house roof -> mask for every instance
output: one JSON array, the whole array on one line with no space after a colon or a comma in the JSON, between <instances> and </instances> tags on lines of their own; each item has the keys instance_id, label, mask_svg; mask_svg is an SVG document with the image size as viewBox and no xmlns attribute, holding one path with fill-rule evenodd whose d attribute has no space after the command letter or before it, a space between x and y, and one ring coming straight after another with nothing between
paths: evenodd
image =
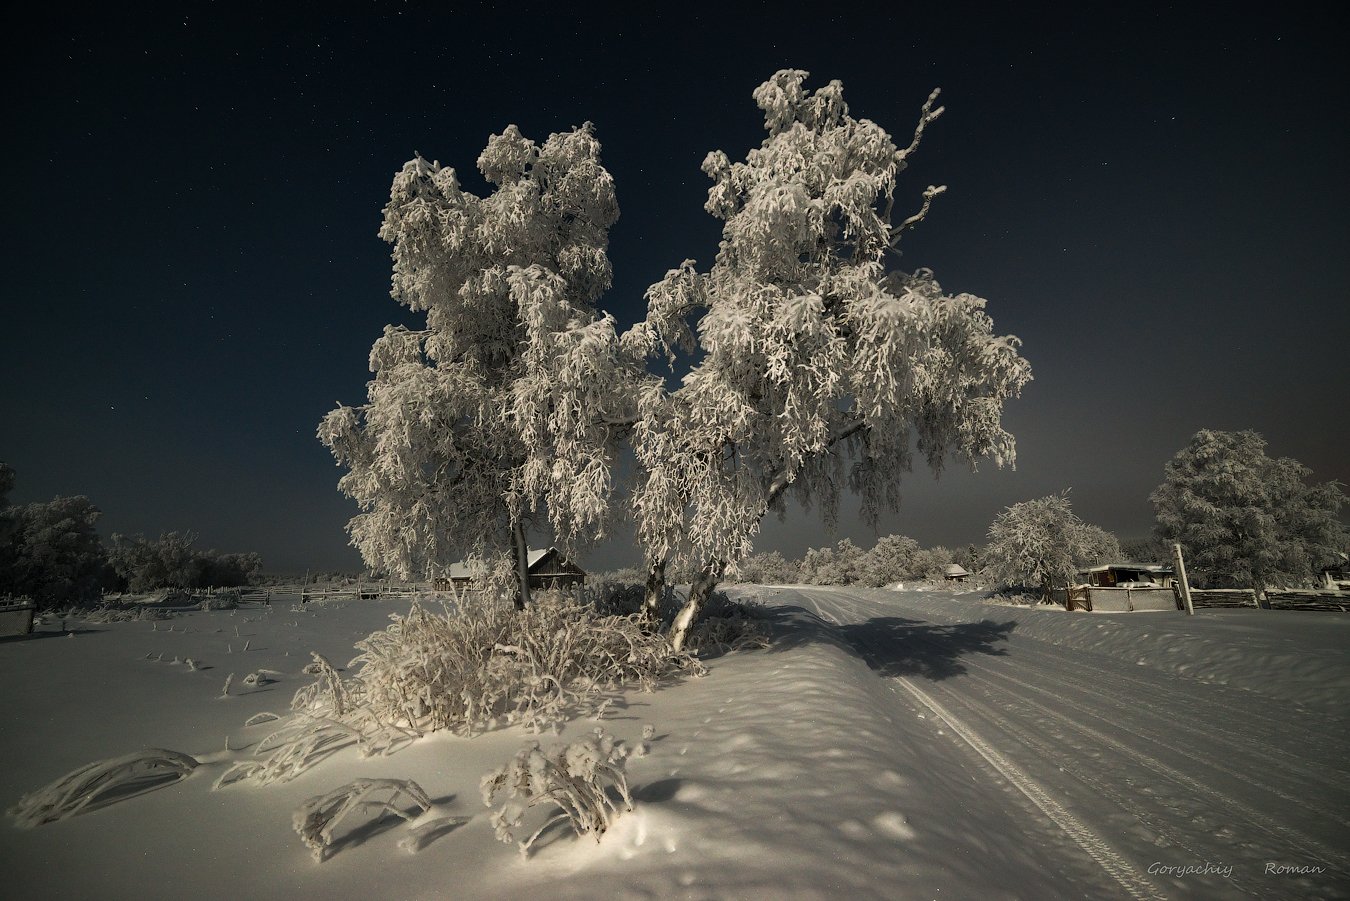
<instances>
[{"instance_id":1,"label":"house roof","mask_svg":"<svg viewBox=\"0 0 1350 901\"><path fill-rule=\"evenodd\" d=\"M952 563L945 566L944 572L946 576L956 576L969 575L969 572L959 564Z\"/></svg>"},{"instance_id":2,"label":"house roof","mask_svg":"<svg viewBox=\"0 0 1350 901\"><path fill-rule=\"evenodd\" d=\"M1172 567L1164 565L1136 563L1122 563L1118 562L1093 566L1080 569L1081 573L1102 572L1113 569L1135 570L1156 573L1172 573Z\"/></svg>"}]
</instances>

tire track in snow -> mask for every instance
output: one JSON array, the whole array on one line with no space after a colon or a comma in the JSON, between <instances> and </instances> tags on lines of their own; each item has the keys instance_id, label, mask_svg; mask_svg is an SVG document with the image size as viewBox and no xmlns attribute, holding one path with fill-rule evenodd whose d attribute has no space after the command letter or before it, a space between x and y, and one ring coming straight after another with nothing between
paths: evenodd
<instances>
[{"instance_id":1,"label":"tire track in snow","mask_svg":"<svg viewBox=\"0 0 1350 901\"><path fill-rule=\"evenodd\" d=\"M1207 769L1219 771L1225 769L1223 764L1212 759L1200 759L1194 749L1183 749L1163 739L1133 729L1118 720L1113 720L1085 705L1071 701L1062 695L968 660L964 664L1022 689L1048 696L1062 706L1103 722L1146 743L1165 748L1179 755L1195 760ZM1115 750L1137 755L1133 749L1078 720L1069 718L1061 712L1032 700L1024 694L1016 693L1014 697L1045 715L1065 723ZM1350 821L1339 813L1322 807L1304 797L1294 797L1277 788L1253 779L1248 770L1240 778L1247 784L1289 802L1309 809L1344 827L1350 827ZM1215 798L1222 799L1236 810L1241 806L1226 795L1167 765L1146 757L1140 759L1144 765L1175 782L1190 786ZM1309 837L1302 837L1303 843L1318 846L1319 842ZM1248 818L1264 816L1255 811L1248 810ZM992 686L988 680L975 677L976 681ZM1263 828L1271 828L1263 823L1255 823ZM1256 754L1249 748L1241 748L1247 752ZM1287 760L1283 765L1289 767Z\"/></svg>"},{"instance_id":2,"label":"tire track in snow","mask_svg":"<svg viewBox=\"0 0 1350 901\"><path fill-rule=\"evenodd\" d=\"M1203 860L1213 858L1213 854L1193 846L1188 839L1177 832L1169 815L1174 812L1171 808L1149 809L1107 780L1097 777L1092 769L1077 766L1074 757L1065 753L1064 748L1052 744L1030 730L1014 724L984 704L963 696L960 701L972 713L986 721L990 726L1034 754L1038 760L1045 761L1079 782L1095 795L1110 802L1154 834L1166 840L1168 848L1182 849L1191 856L1186 859ZM1252 897L1265 898L1269 887L1250 884L1247 879L1234 874L1225 883ZM1056 760L1066 765L1060 767Z\"/></svg>"},{"instance_id":3,"label":"tire track in snow","mask_svg":"<svg viewBox=\"0 0 1350 901\"><path fill-rule=\"evenodd\" d=\"M1112 666L1111 677L1155 694L1164 694L1185 704L1194 702L1193 695L1157 682L1140 679L1129 671L1128 662L1111 654L1062 644L1032 635L1026 635L1039 646L1053 648L1060 652L1052 657L1056 663L1100 679L1101 669L1093 664L1075 659L1077 655L1089 654L1110 662ZM798 593L806 597L808 591L825 596L829 605L855 616L876 616L893 615L900 609L921 620L941 625L958 625L970 621L933 613L925 609L905 608L903 595L896 594L895 600L867 598L847 594L847 589L827 586L809 586L806 590L798 589ZM1272 718L1252 709L1250 705L1211 697L1206 699L1206 704L1232 721L1250 725L1258 723L1274 735L1286 735L1293 729L1301 733L1300 744L1320 746L1332 760L1340 756L1340 745L1324 746L1325 731L1307 728L1283 719ZM1202 679L1192 673L1178 674L1159 669L1154 671L1171 679L1182 679L1202 684L1221 691L1251 693L1248 689ZM1269 696L1256 694L1262 701L1285 703ZM819 599L810 598L813 605L821 610ZM1031 653L1046 655L1046 650ZM999 609L991 606L990 613Z\"/></svg>"},{"instance_id":4,"label":"tire track in snow","mask_svg":"<svg viewBox=\"0 0 1350 901\"><path fill-rule=\"evenodd\" d=\"M1203 679L1193 673L1175 673L1159 668L1152 668L1163 680L1146 680L1134 675L1129 661L1112 654L1059 643L1027 634L1038 650L1029 650L1027 644L1021 645L1023 655L1053 659L1054 664L1100 680L1103 668L1095 661L1090 663L1076 658L1087 654L1108 663L1111 678L1176 702L1178 710L1194 704L1195 694L1175 687L1178 679L1198 683L1218 692L1252 694L1263 703L1278 703L1291 706L1289 702L1243 688ZM1245 703L1209 696L1204 702L1226 721L1241 723L1247 726L1259 725L1271 736L1288 736L1291 731L1299 733L1298 745L1315 747L1328 761L1343 757L1341 742L1325 744L1326 730L1305 727L1284 718L1273 718ZM956 625L969 621L940 616L923 609L904 608L903 597L898 596L894 605L877 599L875 613L894 613L896 608L904 609L911 615L937 624ZM1299 707L1310 716L1318 716L1318 712ZM1209 724L1214 729L1224 731L1220 722ZM1243 737L1227 731L1234 740L1241 741ZM1060 653L1050 654L1046 648L1053 648Z\"/></svg>"},{"instance_id":5,"label":"tire track in snow","mask_svg":"<svg viewBox=\"0 0 1350 901\"><path fill-rule=\"evenodd\" d=\"M889 680L900 684L936 715L1078 844L1134 897L1141 897L1129 888L1155 893L1143 897L1157 897L1155 887L1139 877L1110 846L1056 802L1027 774L981 739L977 733L906 679L901 677ZM1187 850L1198 859L1213 857L1193 848L1173 830L1170 807L1147 809L1136 800L1125 795L1111 783L1084 772L1064 756L1064 749L1054 747L968 697L953 695L973 713L1047 762L1059 759L1069 765L1060 769L1069 773L1091 791L1108 800L1175 848ZM1335 861L1341 857L1324 845L1301 834L1163 764L1158 764L1171 772L1159 772L1158 767L1150 767L1155 773L1171 780L1232 812L1238 812L1243 820L1283 839L1295 853L1307 854L1311 845ZM984 679L972 677L996 698L1009 698L1038 708L1045 714L1066 725L1090 746L1095 742L1105 751L1123 752L1133 759L1140 759L1129 747L1095 730ZM851 619L896 614L893 607L846 603L835 592L820 592L815 598L800 590L799 595L823 620L840 625L839 614ZM1247 885L1243 879L1230 877L1225 884L1253 897L1263 897L1270 886ZM1045 649L1030 655L1052 663L1053 670L1062 662L1060 656ZM974 663L975 668L1014 682L1019 681ZM1125 680L1155 692L1157 686L1133 678ZM924 611L905 611L919 619L934 622ZM1343 868L1322 860L1333 873L1341 874ZM1172 696L1193 702L1194 698L1173 691ZM857 647L866 657L874 656L871 648ZM1146 741L1152 740L1148 736L1132 733ZM1123 874L1128 883L1121 881L1117 874ZM1145 758L1140 762L1153 763Z\"/></svg>"},{"instance_id":6,"label":"tire track in snow","mask_svg":"<svg viewBox=\"0 0 1350 901\"><path fill-rule=\"evenodd\" d=\"M1204 698L1204 706L1212 709L1226 720L1248 724L1260 718L1267 727L1266 736L1279 736L1289 739L1291 732L1300 734L1291 742L1306 750L1309 745L1320 745L1326 733L1304 728L1288 721L1278 722L1254 713L1250 707L1240 708ZM1166 681L1154 682L1112 671L1107 678L1137 688L1147 696L1165 700L1167 709L1192 709L1197 701L1195 694L1168 687ZM1207 722L1202 729L1184 721L1166 720L1169 730L1183 730L1208 739L1215 738L1241 751L1249 751L1253 737L1226 730L1219 722ZM1102 670L1063 655L1049 655L1043 650L1028 651L1025 645L1020 645L1018 657L1052 659L1055 666L1094 681L1100 681L1103 676ZM1335 770L1305 768L1295 759L1285 759L1284 766L1307 777L1329 781L1337 788L1350 789L1350 778ZM1338 749L1324 746L1320 750L1326 759L1333 760L1341 757ZM1158 719L1165 719L1148 708L1130 708L1132 712L1144 713ZM1071 687L1081 690L1081 682L1071 682ZM1225 687L1195 679L1216 688ZM982 669L978 664L970 664Z\"/></svg>"},{"instance_id":7,"label":"tire track in snow","mask_svg":"<svg viewBox=\"0 0 1350 901\"><path fill-rule=\"evenodd\" d=\"M1035 781L935 700L918 688L907 677L895 677L892 681L906 689L920 704L932 712L1003 777L1011 785L1015 787L1089 855L1130 897L1140 901L1151 899L1162 901L1166 899L1152 883L1139 877L1132 867L1112 849L1110 845L1088 826L1076 818L1053 798Z\"/></svg>"},{"instance_id":8,"label":"tire track in snow","mask_svg":"<svg viewBox=\"0 0 1350 901\"><path fill-rule=\"evenodd\" d=\"M1145 768L1205 798L1216 807L1235 813L1260 830L1279 835L1287 841L1291 850L1302 849L1333 871L1345 876L1347 867L1341 855L1317 840L1271 818L1223 793L1168 765L1139 754L1136 750L1106 734L1046 706L1018 694L1012 694L1000 689L991 682L977 678L974 680L992 687L995 695L1010 695L1018 701L1090 739L1109 751L1133 760ZM1291 799L1298 803L1305 803L1297 799Z\"/></svg>"}]
</instances>

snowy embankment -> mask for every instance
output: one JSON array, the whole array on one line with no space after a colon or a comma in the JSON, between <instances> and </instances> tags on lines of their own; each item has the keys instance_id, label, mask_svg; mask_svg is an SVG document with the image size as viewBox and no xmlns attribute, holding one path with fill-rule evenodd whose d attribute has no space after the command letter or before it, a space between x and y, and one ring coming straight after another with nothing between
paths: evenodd
<instances>
[{"instance_id":1,"label":"snowy embankment","mask_svg":"<svg viewBox=\"0 0 1350 901\"><path fill-rule=\"evenodd\" d=\"M1016 634L1074 650L1098 654L1183 677L1245 690L1314 709L1340 712L1350 694L1350 667L1346 666L1350 637L1350 614L1307 611L1270 611L1253 608L1199 610L1194 617L1177 612L1109 613L1069 613L1055 606L1022 607L985 603L982 593L903 592L906 606L938 622L960 622L986 618L1015 623ZM873 595L866 588L856 593ZM879 589L874 596L886 597Z\"/></svg>"},{"instance_id":2,"label":"snowy embankment","mask_svg":"<svg viewBox=\"0 0 1350 901\"><path fill-rule=\"evenodd\" d=\"M539 891L562 897L817 898L1058 897L1078 894L1062 881L1078 875L1050 863L986 781L953 754L939 726L877 677L831 628L799 610L779 611L776 647L711 659L708 675L651 694L624 694L602 722L609 731L635 745L646 722L656 726L650 754L629 760L628 777L637 804L599 844L561 830L546 833L529 860L495 839L479 795L479 778L533 738L515 727L470 738L434 734L388 757L362 759L348 748L288 783L211 788L230 764L246 758L270 726L243 727L244 720L264 710L284 713L293 691L311 680L300 671L314 649L338 663L351 657L351 643L383 625L407 603L371 602L260 611L193 612L157 623L49 624L27 639L0 643L5 767L0 768L0 797L7 805L83 764L152 746L186 752L202 764L181 781L31 830L7 822L0 852L11 888L20 897L135 897L170 889L190 897L489 898ZM317 864L291 827L291 812L307 799L357 778L412 779L425 790L433 805L428 817L468 818L414 855L398 847L409 828L397 816L353 823L339 831L329 860ZM598 723L580 719L543 744L587 733ZM266 668L279 674L248 687L243 677ZM229 674L235 675L229 697L220 696Z\"/></svg>"}]
</instances>

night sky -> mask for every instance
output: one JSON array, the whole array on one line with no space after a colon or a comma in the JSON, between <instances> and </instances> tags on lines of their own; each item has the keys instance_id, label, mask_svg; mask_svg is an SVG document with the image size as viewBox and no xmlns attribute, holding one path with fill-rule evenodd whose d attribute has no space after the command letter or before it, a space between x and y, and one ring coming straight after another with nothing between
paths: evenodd
<instances>
[{"instance_id":1,"label":"night sky","mask_svg":"<svg viewBox=\"0 0 1350 901\"><path fill-rule=\"evenodd\" d=\"M513 122L534 139L593 120L622 214L610 237L616 284L601 304L625 326L641 318L643 289L688 256L710 265L721 225L702 210L708 183L698 166L711 149L740 158L764 136L751 91L780 67L810 70L810 87L840 78L853 115L875 120L905 144L927 92L940 85L946 107L897 189L897 210L914 206L927 183L949 185L925 223L906 240L903 266L932 268L946 289L987 296L998 330L1021 337L1036 378L1004 420L1019 442L1017 471L913 473L902 508L881 526L929 544L978 542L1003 506L1070 487L1077 513L1125 538L1147 534L1163 465L1200 428L1260 430L1272 455L1296 457L1322 480L1350 481L1350 263L1350 84L1344 30L1324 5L1263 4L1259 11L1033 12L1030 7L891 4L880 14L852 4L768 5L749 13L685 4L628 16L458 5L383 4L344 15L225 4L81 13L55 3L7 17L5 161L0 454L19 474L14 502L85 493L103 510L102 534L196 530L204 547L262 553L269 571L359 567L343 527L356 508L335 490L340 471L313 435L320 417L339 402L363 403L368 348L386 322L416 322L388 297L389 247L376 236L391 177L415 151L454 167L479 190L474 163L487 138ZM847 519L831 537L812 515L768 522L759 545L795 554L845 535L870 546L875 533ZM638 560L632 544L612 540L581 560L596 570Z\"/></svg>"}]
</instances>

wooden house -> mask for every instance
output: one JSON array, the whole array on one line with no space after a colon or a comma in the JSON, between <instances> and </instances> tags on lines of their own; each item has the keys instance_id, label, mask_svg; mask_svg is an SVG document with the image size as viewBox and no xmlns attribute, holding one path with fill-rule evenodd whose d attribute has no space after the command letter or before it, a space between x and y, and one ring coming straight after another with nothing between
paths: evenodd
<instances>
[{"instance_id":1,"label":"wooden house","mask_svg":"<svg viewBox=\"0 0 1350 901\"><path fill-rule=\"evenodd\" d=\"M1079 584L1054 592L1069 611L1108 612L1162 611L1181 609L1172 568L1154 564L1124 563L1113 563L1089 567L1079 572Z\"/></svg>"},{"instance_id":2,"label":"wooden house","mask_svg":"<svg viewBox=\"0 0 1350 901\"><path fill-rule=\"evenodd\" d=\"M569 561L554 547L543 549L533 549L528 552L527 563L531 590L542 590L551 589L570 590L584 585L587 574L579 567ZM433 580L434 589L440 591L462 590L475 588L476 576L464 563L457 563L450 566L442 576Z\"/></svg>"},{"instance_id":3,"label":"wooden house","mask_svg":"<svg viewBox=\"0 0 1350 901\"><path fill-rule=\"evenodd\" d=\"M944 570L944 581L950 582L963 583L969 580L970 574L965 568L960 565L955 563L947 564Z\"/></svg>"}]
</instances>

